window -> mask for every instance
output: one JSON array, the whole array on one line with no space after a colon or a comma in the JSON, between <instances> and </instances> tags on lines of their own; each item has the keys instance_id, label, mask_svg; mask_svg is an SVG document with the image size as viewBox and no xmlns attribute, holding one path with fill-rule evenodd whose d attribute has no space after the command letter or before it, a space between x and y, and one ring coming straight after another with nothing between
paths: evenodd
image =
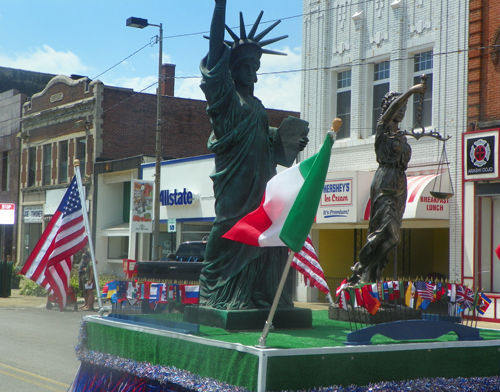
<instances>
[{"instance_id":1,"label":"window","mask_svg":"<svg viewBox=\"0 0 500 392\"><path fill-rule=\"evenodd\" d=\"M51 181L51 162L52 158L51 149L51 144L47 144L43 146L43 167L42 184L45 185L50 185Z\"/></svg>"},{"instance_id":2,"label":"window","mask_svg":"<svg viewBox=\"0 0 500 392\"><path fill-rule=\"evenodd\" d=\"M373 85L372 124L372 134L376 134L376 126L377 122L380 117L381 113L381 101L385 94L389 92L390 65L390 61L385 61L374 65Z\"/></svg>"},{"instance_id":3,"label":"window","mask_svg":"<svg viewBox=\"0 0 500 392\"><path fill-rule=\"evenodd\" d=\"M59 171L58 175L59 183L66 183L68 178L68 141L64 141L59 143Z\"/></svg>"},{"instance_id":4,"label":"window","mask_svg":"<svg viewBox=\"0 0 500 392\"><path fill-rule=\"evenodd\" d=\"M336 112L336 116L342 120L342 126L339 131L337 135L337 139L348 138L350 135L350 128L351 106L351 70L346 71L337 73L337 81Z\"/></svg>"},{"instance_id":5,"label":"window","mask_svg":"<svg viewBox=\"0 0 500 392\"><path fill-rule=\"evenodd\" d=\"M80 162L80 172L83 179L86 173L86 138L84 137L76 139L76 157Z\"/></svg>"},{"instance_id":6,"label":"window","mask_svg":"<svg viewBox=\"0 0 500 392\"><path fill-rule=\"evenodd\" d=\"M9 159L9 155L8 151L4 151L2 154L2 167L1 190L4 191L9 191L10 171Z\"/></svg>"},{"instance_id":7,"label":"window","mask_svg":"<svg viewBox=\"0 0 500 392\"><path fill-rule=\"evenodd\" d=\"M109 236L108 239L108 252L107 259L121 259L128 258L129 237L115 236Z\"/></svg>"},{"instance_id":8,"label":"window","mask_svg":"<svg viewBox=\"0 0 500 392\"><path fill-rule=\"evenodd\" d=\"M182 242L193 241L200 241L204 239L208 238L209 235L212 228L212 222L200 222L196 223L182 223Z\"/></svg>"},{"instance_id":9,"label":"window","mask_svg":"<svg viewBox=\"0 0 500 392\"><path fill-rule=\"evenodd\" d=\"M28 150L28 181L27 186L30 187L35 186L36 176L36 147L30 147Z\"/></svg>"},{"instance_id":10,"label":"window","mask_svg":"<svg viewBox=\"0 0 500 392\"><path fill-rule=\"evenodd\" d=\"M417 54L414 56L414 84L417 84L421 82L420 78L422 74L427 74L427 91L423 97L423 103L421 113L419 110L421 98L421 94L415 94L413 100L413 124L417 124L418 116L421 115L421 123L424 128L432 125L432 104L433 66L433 50Z\"/></svg>"}]
</instances>

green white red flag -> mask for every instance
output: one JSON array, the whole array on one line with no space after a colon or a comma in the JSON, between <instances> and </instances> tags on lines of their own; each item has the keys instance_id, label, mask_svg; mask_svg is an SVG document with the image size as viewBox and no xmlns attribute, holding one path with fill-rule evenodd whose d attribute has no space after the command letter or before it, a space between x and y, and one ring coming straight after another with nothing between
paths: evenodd
<instances>
[{"instance_id":1,"label":"green white red flag","mask_svg":"<svg viewBox=\"0 0 500 392\"><path fill-rule=\"evenodd\" d=\"M262 247L286 246L296 253L302 249L315 218L328 170L333 142L333 138L328 134L319 152L307 159L273 177L268 183L260 206L237 222L223 237L250 245Z\"/></svg>"}]
</instances>

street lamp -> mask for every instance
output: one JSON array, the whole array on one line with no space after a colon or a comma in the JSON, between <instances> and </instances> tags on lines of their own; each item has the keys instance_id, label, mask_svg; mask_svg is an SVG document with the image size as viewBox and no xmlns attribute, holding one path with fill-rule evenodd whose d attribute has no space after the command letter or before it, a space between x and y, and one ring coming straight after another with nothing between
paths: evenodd
<instances>
[{"instance_id":1,"label":"street lamp","mask_svg":"<svg viewBox=\"0 0 500 392\"><path fill-rule=\"evenodd\" d=\"M126 22L126 26L138 28L142 29L148 26L159 27L159 35L158 39L159 47L159 63L157 97L157 113L156 136L156 142L155 153L156 157L155 172L154 216L152 246L152 260L155 261L159 260L159 239L160 217L160 189L161 167L161 94L163 77L162 62L162 51L163 33L162 24L157 25L148 23L147 19L133 17L129 17Z\"/></svg>"}]
</instances>

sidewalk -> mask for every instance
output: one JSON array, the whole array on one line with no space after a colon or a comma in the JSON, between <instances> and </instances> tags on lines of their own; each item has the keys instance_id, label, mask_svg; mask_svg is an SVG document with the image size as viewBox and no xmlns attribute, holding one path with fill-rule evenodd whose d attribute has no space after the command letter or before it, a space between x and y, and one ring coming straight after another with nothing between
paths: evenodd
<instances>
[{"instance_id":1,"label":"sidewalk","mask_svg":"<svg viewBox=\"0 0 500 392\"><path fill-rule=\"evenodd\" d=\"M47 297L42 297L19 295L19 289L11 289L11 296L6 298L0 296L0 308L45 308L47 301ZM78 298L77 302L83 304L83 298Z\"/></svg>"},{"instance_id":2,"label":"sidewalk","mask_svg":"<svg viewBox=\"0 0 500 392\"><path fill-rule=\"evenodd\" d=\"M47 297L24 296L19 294L20 289L11 289L11 296L6 298L0 296L0 308L40 308L45 307L47 301Z\"/></svg>"}]
</instances>

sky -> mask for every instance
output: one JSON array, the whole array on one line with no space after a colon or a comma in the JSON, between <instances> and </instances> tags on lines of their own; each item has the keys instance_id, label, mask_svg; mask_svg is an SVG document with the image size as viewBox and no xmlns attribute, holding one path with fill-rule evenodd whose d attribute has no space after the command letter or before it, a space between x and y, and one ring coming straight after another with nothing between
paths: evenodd
<instances>
[{"instance_id":1,"label":"sky","mask_svg":"<svg viewBox=\"0 0 500 392\"><path fill-rule=\"evenodd\" d=\"M208 41L202 37L208 33L215 0L1 0L0 5L0 66L46 73L67 75L76 74L100 80L107 85L131 88L138 92L151 85L145 92L155 94L158 69L159 45L153 44L160 28L152 26L141 29L126 27L126 19L132 16L147 19L150 24L163 24L163 62L176 64L175 96L184 98L205 99L199 87L200 80L199 63L208 51ZM265 11L257 33L279 18L283 21L267 35L266 39L289 34L289 38L265 47L287 53L287 56L263 55L261 62L255 94L267 108L300 111L301 34L302 30L302 0L227 0L226 24L239 35L239 11L242 11L246 25L253 25L260 11Z\"/></svg>"}]
</instances>

